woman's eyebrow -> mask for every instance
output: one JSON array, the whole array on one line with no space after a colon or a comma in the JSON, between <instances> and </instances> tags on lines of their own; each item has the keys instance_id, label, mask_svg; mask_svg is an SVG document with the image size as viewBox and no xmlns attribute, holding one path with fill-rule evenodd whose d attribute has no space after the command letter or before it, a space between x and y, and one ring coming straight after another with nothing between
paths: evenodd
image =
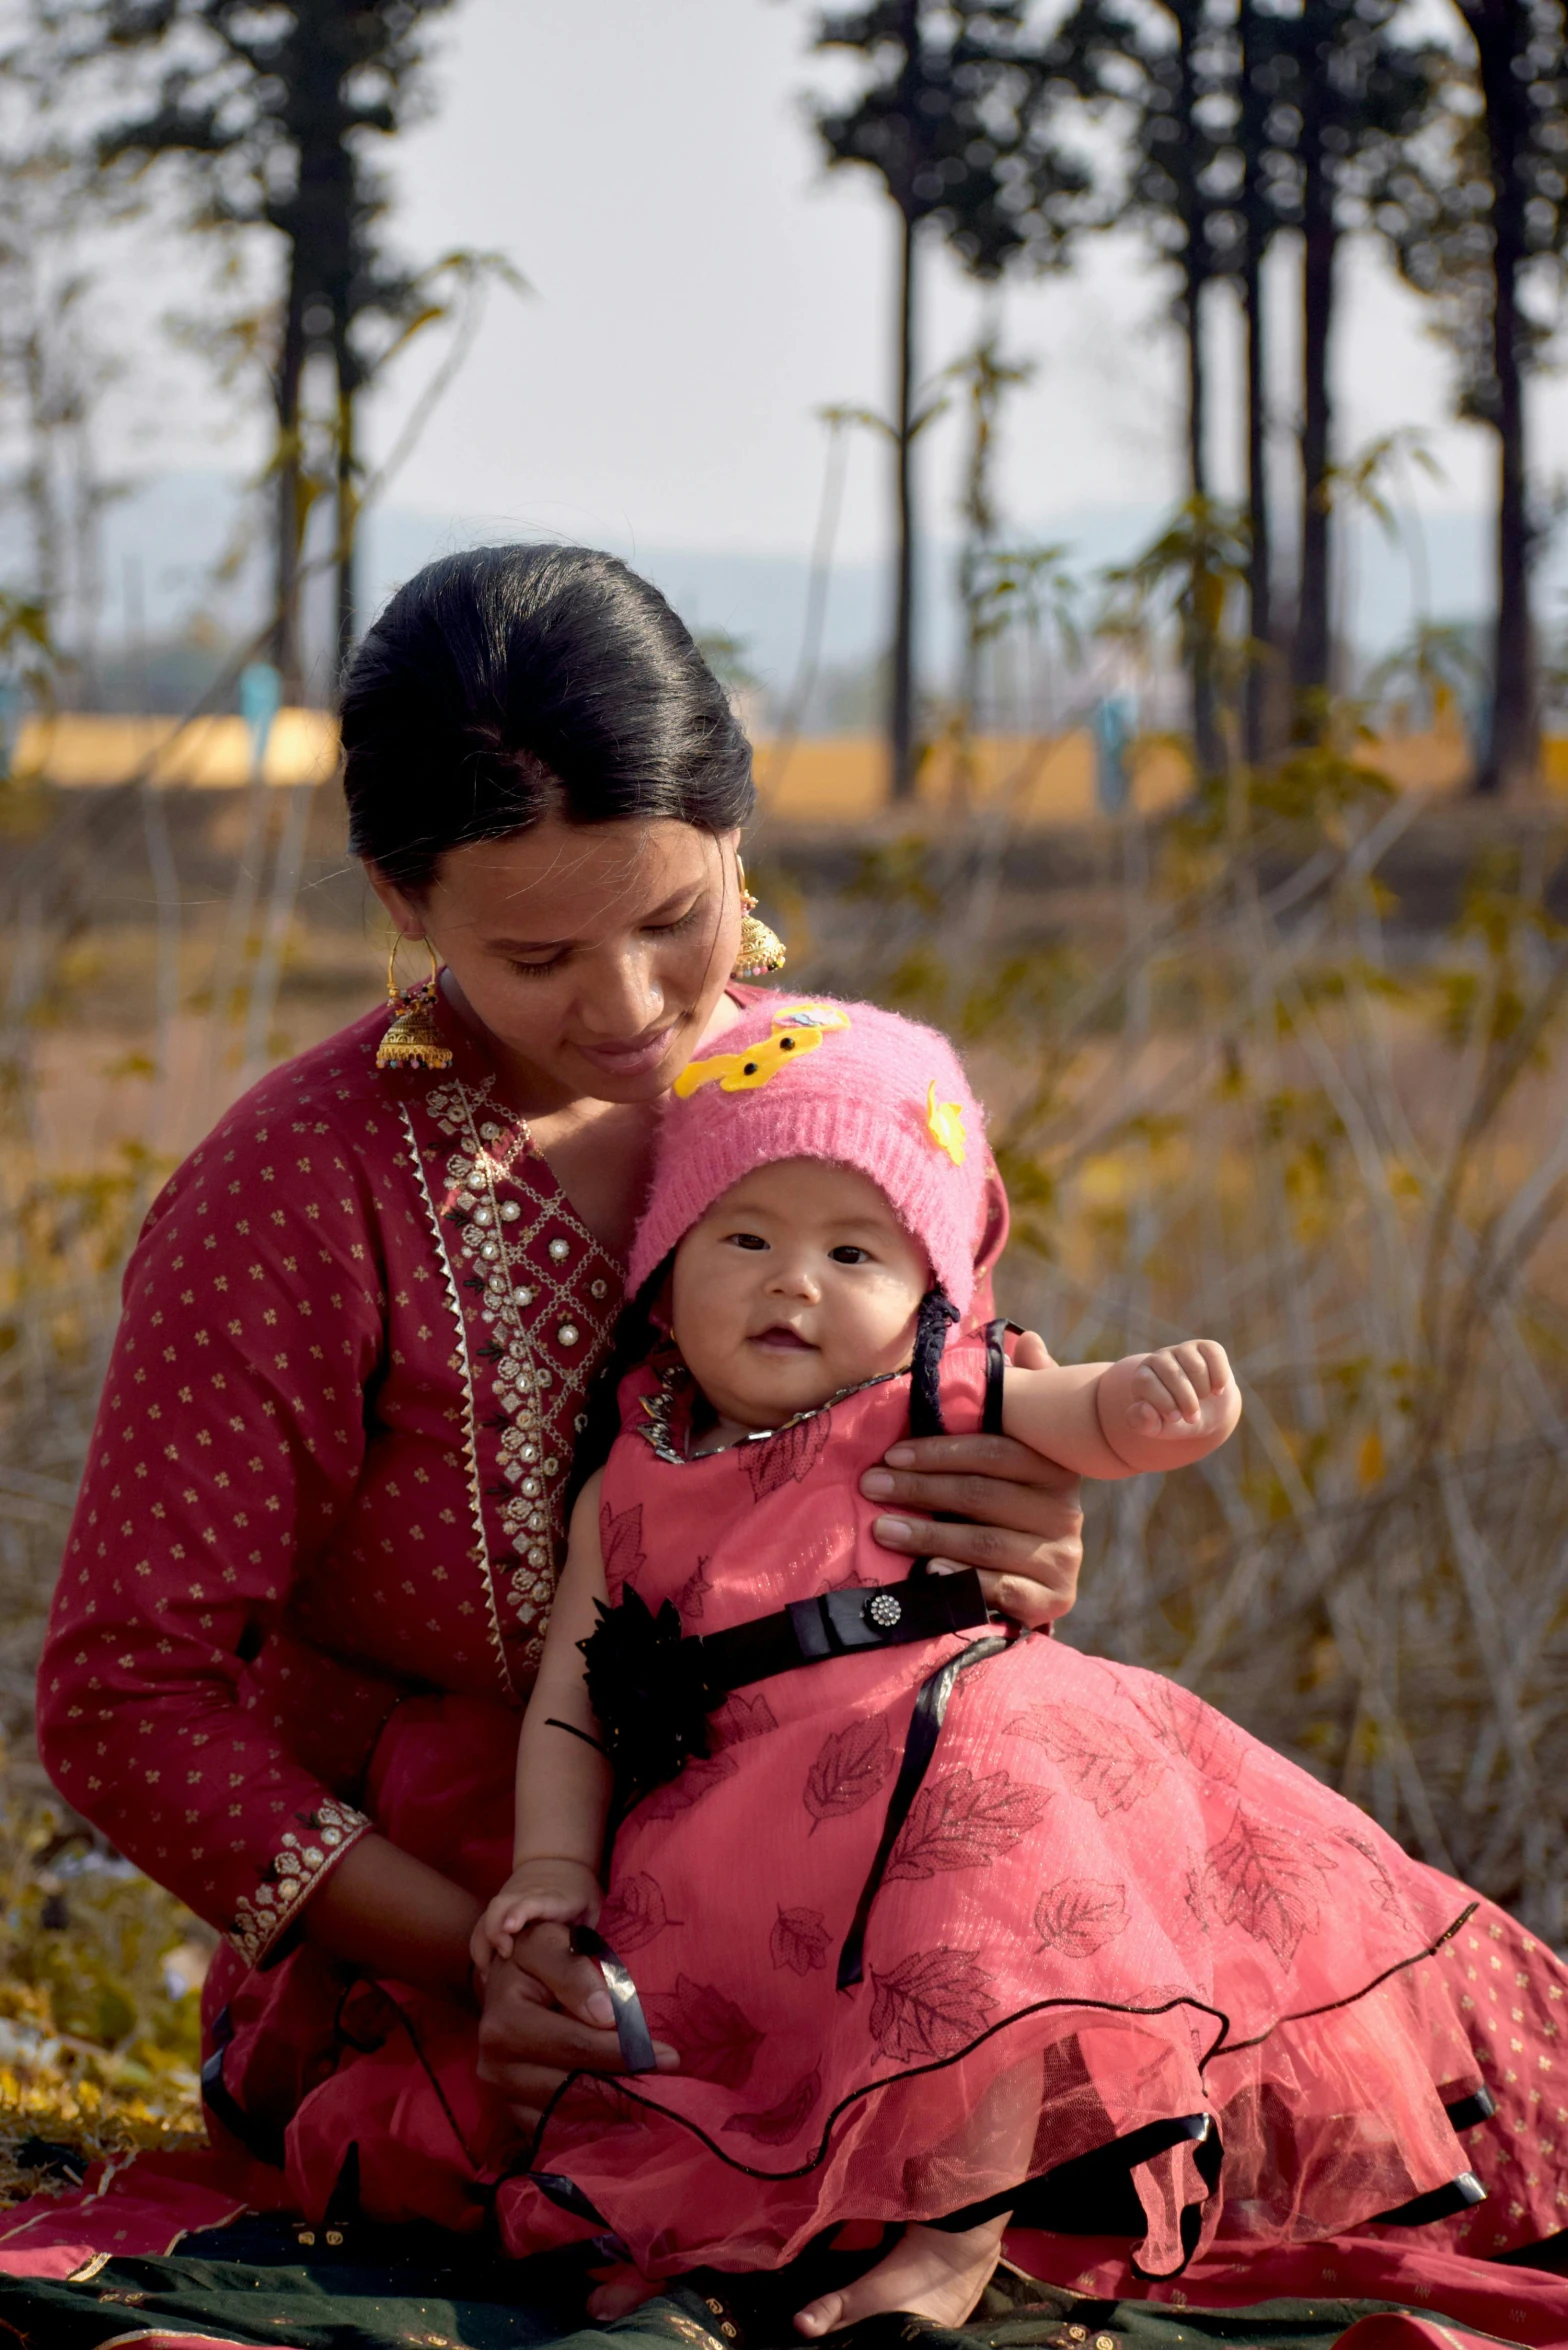
<instances>
[{"instance_id":1,"label":"woman's eyebrow","mask_svg":"<svg viewBox=\"0 0 1568 2350\"><path fill-rule=\"evenodd\" d=\"M489 941L491 951L507 954L540 954L560 950L578 942L571 939L528 940L500 937ZM639 928L654 923L700 893L683 887L657 906L647 911L640 919Z\"/></svg>"}]
</instances>

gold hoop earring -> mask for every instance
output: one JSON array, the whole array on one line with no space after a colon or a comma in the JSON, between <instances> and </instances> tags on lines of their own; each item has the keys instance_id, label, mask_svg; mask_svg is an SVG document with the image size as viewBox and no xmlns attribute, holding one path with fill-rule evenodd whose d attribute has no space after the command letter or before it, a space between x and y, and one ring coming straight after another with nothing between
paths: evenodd
<instances>
[{"instance_id":1,"label":"gold hoop earring","mask_svg":"<svg viewBox=\"0 0 1568 2350\"><path fill-rule=\"evenodd\" d=\"M747 889L742 859L736 854L736 872L743 915L737 956L732 969L732 976L738 979L757 978L785 967L787 955L784 943L772 929L755 915L756 897Z\"/></svg>"},{"instance_id":2,"label":"gold hoop earring","mask_svg":"<svg viewBox=\"0 0 1568 2350\"><path fill-rule=\"evenodd\" d=\"M439 1070L451 1064L453 1053L442 1040L434 1018L440 966L432 943L425 939L431 966L429 977L400 992L396 978L396 960L402 934L394 931L387 972L388 1001L394 1015L379 1043L376 1054L376 1068L383 1070L404 1065Z\"/></svg>"}]
</instances>

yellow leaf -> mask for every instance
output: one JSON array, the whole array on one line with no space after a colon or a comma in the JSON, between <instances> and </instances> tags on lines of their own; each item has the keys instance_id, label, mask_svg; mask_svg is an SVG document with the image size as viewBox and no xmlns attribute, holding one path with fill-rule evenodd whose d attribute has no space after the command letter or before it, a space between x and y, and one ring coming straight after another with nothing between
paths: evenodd
<instances>
[{"instance_id":1,"label":"yellow leaf","mask_svg":"<svg viewBox=\"0 0 1568 2350\"><path fill-rule=\"evenodd\" d=\"M1363 1437L1357 1452L1356 1466L1358 1482L1363 1489L1378 1484L1383 1479L1386 1469L1385 1455L1380 1431L1374 1426Z\"/></svg>"}]
</instances>

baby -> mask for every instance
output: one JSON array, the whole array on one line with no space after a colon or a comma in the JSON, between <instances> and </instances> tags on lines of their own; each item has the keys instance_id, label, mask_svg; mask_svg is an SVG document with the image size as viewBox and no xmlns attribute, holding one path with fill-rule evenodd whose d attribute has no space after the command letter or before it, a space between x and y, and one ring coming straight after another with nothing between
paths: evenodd
<instances>
[{"instance_id":1,"label":"baby","mask_svg":"<svg viewBox=\"0 0 1568 2350\"><path fill-rule=\"evenodd\" d=\"M1254 2052L1235 2085L1258 2098L1259 2044L1328 1989L1342 2044L1345 2004L1423 1952L1449 1921L1421 1872L1349 1806L1173 1685L992 1624L972 1573L890 1580L858 1478L906 1426L996 1427L1086 1477L1123 1477L1197 1462L1232 1434L1242 1404L1222 1346L1197 1338L1107 1363L1025 1370L1006 1362L999 1330L947 1340L969 1304L987 1158L979 1109L945 1039L868 1005L775 1000L678 1081L632 1262L637 1368L621 1384L620 1435L581 1497L518 1762L514 1870L474 1934L482 1969L543 1921L565 1922L602 1962L627 2065L621 2081L570 2080L547 2117L528 2181L508 2181L507 2238L539 2245L609 2228L642 2274L776 2267L844 2220L903 2231L867 2277L797 2313L806 2337L886 2308L958 2324L984 2290L1010 2209L1059 2207L1073 2164L1123 2140L1144 2264L1169 2274L1220 2208L1200 2156L1218 2100L1209 2064L1230 2035ZM1415 2165L1387 2149L1401 2066L1430 2083L1424 2008L1378 2015L1359 2122L1344 2120L1347 2189L1292 2178L1290 2129L1270 2123L1278 2180L1252 2183L1251 2202L1294 2214L1309 2191L1336 2227L1417 2193L1432 2113L1410 2120ZM1337 1913L1271 1936L1235 1897L1237 1875L1284 1839L1334 1851ZM1312 2091L1297 2052L1268 2090L1310 2132ZM1439 2110L1437 2161L1465 2168Z\"/></svg>"}]
</instances>

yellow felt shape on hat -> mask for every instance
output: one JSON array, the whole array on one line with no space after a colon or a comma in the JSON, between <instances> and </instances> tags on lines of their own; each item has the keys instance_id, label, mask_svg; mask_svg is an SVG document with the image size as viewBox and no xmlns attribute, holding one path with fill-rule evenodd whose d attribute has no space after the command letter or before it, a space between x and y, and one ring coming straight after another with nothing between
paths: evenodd
<instances>
[{"instance_id":1,"label":"yellow felt shape on hat","mask_svg":"<svg viewBox=\"0 0 1568 2350\"><path fill-rule=\"evenodd\" d=\"M687 1099L704 1085L716 1082L725 1093L762 1088L800 1057L818 1048L827 1032L850 1026L848 1015L830 1005L803 1003L786 1007L772 1017L772 1033L766 1040L737 1052L723 1053L689 1063L675 1081L673 1090L678 1098Z\"/></svg>"},{"instance_id":2,"label":"yellow felt shape on hat","mask_svg":"<svg viewBox=\"0 0 1568 2350\"><path fill-rule=\"evenodd\" d=\"M936 1146L948 1155L955 1165L961 1166L967 1158L967 1141L961 1104L954 1102L938 1102L935 1079L928 1086L927 1113L927 1128Z\"/></svg>"}]
</instances>

